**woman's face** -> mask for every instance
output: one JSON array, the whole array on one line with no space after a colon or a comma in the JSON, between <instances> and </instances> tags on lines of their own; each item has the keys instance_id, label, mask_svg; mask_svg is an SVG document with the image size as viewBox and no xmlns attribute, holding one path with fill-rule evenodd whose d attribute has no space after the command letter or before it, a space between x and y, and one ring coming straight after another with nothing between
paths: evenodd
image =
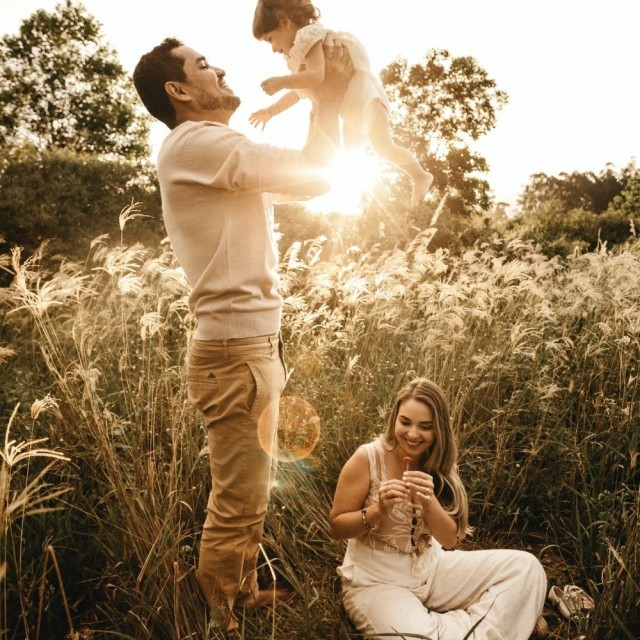
<instances>
[{"instance_id":1,"label":"woman's face","mask_svg":"<svg viewBox=\"0 0 640 640\"><path fill-rule=\"evenodd\" d=\"M399 449L398 453L413 458L418 458L428 450L435 443L434 417L432 409L427 405L413 398L409 398L400 404L394 428L394 434L398 443Z\"/></svg>"}]
</instances>

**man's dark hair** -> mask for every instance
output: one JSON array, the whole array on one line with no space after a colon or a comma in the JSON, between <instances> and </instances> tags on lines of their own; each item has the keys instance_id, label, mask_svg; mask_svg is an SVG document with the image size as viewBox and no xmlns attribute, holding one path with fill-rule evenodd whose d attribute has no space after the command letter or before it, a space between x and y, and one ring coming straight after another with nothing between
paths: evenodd
<instances>
[{"instance_id":1,"label":"man's dark hair","mask_svg":"<svg viewBox=\"0 0 640 640\"><path fill-rule=\"evenodd\" d=\"M183 45L181 41L175 38L166 38L162 43L141 57L133 73L133 81L136 89L142 101L149 113L172 129L175 127L176 114L173 106L165 89L165 83L171 81L186 81L186 75L183 67L184 59L172 53L174 49Z\"/></svg>"}]
</instances>

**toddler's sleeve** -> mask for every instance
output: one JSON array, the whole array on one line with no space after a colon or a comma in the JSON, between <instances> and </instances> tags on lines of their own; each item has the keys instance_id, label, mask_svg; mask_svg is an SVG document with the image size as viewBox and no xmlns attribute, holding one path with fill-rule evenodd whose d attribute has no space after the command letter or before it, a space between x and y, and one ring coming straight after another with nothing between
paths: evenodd
<instances>
[{"instance_id":1,"label":"toddler's sleeve","mask_svg":"<svg viewBox=\"0 0 640 640\"><path fill-rule=\"evenodd\" d=\"M298 70L300 65L303 64L306 57L312 47L318 42L323 41L328 31L318 24L312 24L298 29L294 43L289 55L292 64Z\"/></svg>"}]
</instances>

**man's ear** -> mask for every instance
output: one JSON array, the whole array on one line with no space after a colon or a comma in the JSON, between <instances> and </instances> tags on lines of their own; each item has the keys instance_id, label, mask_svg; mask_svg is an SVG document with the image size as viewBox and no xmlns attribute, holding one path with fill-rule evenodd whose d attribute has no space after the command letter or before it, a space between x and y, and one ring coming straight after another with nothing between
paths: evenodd
<instances>
[{"instance_id":1,"label":"man's ear","mask_svg":"<svg viewBox=\"0 0 640 640\"><path fill-rule=\"evenodd\" d=\"M170 98L180 101L186 101L190 100L190 96L186 93L179 82L173 81L169 81L165 83L165 89Z\"/></svg>"}]
</instances>

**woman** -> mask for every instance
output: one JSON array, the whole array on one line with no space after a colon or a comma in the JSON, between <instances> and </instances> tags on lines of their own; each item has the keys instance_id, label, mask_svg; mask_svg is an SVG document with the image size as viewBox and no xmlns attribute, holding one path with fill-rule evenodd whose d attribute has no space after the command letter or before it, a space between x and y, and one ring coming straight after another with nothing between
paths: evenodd
<instances>
[{"instance_id":1,"label":"woman","mask_svg":"<svg viewBox=\"0 0 640 640\"><path fill-rule=\"evenodd\" d=\"M541 617L546 591L546 577L540 562L530 553L514 550L451 551L469 530L467 496L457 471L457 446L444 393L435 383L418 377L399 392L385 432L377 439L360 447L345 465L340 475L329 520L331 535L349 540L343 564L338 571L343 583L344 605L353 623L361 632L369 634L413 634L441 640L461 640L466 637L491 640L527 640L535 630L540 633L546 625Z\"/></svg>"}]
</instances>

